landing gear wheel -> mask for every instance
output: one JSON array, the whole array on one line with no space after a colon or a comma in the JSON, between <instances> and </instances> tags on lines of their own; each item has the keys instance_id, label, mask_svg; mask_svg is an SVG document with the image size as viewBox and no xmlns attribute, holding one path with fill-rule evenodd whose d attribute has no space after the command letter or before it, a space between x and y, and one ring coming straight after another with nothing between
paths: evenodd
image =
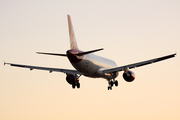
<instances>
[{"instance_id":1,"label":"landing gear wheel","mask_svg":"<svg viewBox=\"0 0 180 120\"><path fill-rule=\"evenodd\" d=\"M113 87L113 83L114 84L112 80L110 83L111 87Z\"/></svg>"},{"instance_id":2,"label":"landing gear wheel","mask_svg":"<svg viewBox=\"0 0 180 120\"><path fill-rule=\"evenodd\" d=\"M108 86L108 90L112 90L112 87Z\"/></svg>"},{"instance_id":3,"label":"landing gear wheel","mask_svg":"<svg viewBox=\"0 0 180 120\"><path fill-rule=\"evenodd\" d=\"M114 82L115 86L118 86L118 81L117 80Z\"/></svg>"},{"instance_id":4,"label":"landing gear wheel","mask_svg":"<svg viewBox=\"0 0 180 120\"><path fill-rule=\"evenodd\" d=\"M75 89L75 84L72 84L72 88Z\"/></svg>"},{"instance_id":5,"label":"landing gear wheel","mask_svg":"<svg viewBox=\"0 0 180 120\"><path fill-rule=\"evenodd\" d=\"M77 88L80 88L80 83L78 81L77 85Z\"/></svg>"}]
</instances>

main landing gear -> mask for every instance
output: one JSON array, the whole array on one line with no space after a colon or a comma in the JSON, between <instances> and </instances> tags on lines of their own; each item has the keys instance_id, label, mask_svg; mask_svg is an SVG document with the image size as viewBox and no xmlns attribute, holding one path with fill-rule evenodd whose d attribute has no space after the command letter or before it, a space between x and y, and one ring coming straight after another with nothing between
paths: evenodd
<instances>
[{"instance_id":1,"label":"main landing gear","mask_svg":"<svg viewBox=\"0 0 180 120\"><path fill-rule=\"evenodd\" d=\"M118 84L118 81L114 79L113 82L111 79L109 82L108 90L112 90L113 85L115 85L117 88Z\"/></svg>"},{"instance_id":2,"label":"main landing gear","mask_svg":"<svg viewBox=\"0 0 180 120\"><path fill-rule=\"evenodd\" d=\"M109 82L108 90L112 90L113 85L115 85L117 88L118 84L118 81L114 79L117 77L118 73L116 72L112 72L114 73L110 73L113 79L109 80L108 84Z\"/></svg>"},{"instance_id":3,"label":"main landing gear","mask_svg":"<svg viewBox=\"0 0 180 120\"><path fill-rule=\"evenodd\" d=\"M72 82L72 87L74 90L77 85L78 90L80 88L79 77L82 75L77 76L79 75L75 75L75 80L73 84Z\"/></svg>"}]
</instances>

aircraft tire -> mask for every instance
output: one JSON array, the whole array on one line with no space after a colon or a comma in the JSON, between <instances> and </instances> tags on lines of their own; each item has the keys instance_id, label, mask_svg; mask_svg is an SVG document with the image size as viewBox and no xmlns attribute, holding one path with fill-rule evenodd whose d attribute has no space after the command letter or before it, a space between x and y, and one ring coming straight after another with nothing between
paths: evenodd
<instances>
[{"instance_id":1,"label":"aircraft tire","mask_svg":"<svg viewBox=\"0 0 180 120\"><path fill-rule=\"evenodd\" d=\"M80 83L78 81L77 85L77 88L80 88Z\"/></svg>"},{"instance_id":2,"label":"aircraft tire","mask_svg":"<svg viewBox=\"0 0 180 120\"><path fill-rule=\"evenodd\" d=\"M75 89L75 84L72 84L72 88Z\"/></svg>"},{"instance_id":3,"label":"aircraft tire","mask_svg":"<svg viewBox=\"0 0 180 120\"><path fill-rule=\"evenodd\" d=\"M112 87L108 86L108 90L112 90Z\"/></svg>"},{"instance_id":4,"label":"aircraft tire","mask_svg":"<svg viewBox=\"0 0 180 120\"><path fill-rule=\"evenodd\" d=\"M116 88L118 85L118 81L116 79L115 84Z\"/></svg>"},{"instance_id":5,"label":"aircraft tire","mask_svg":"<svg viewBox=\"0 0 180 120\"><path fill-rule=\"evenodd\" d=\"M111 87L112 87L114 83L113 82L112 80L111 83L110 81Z\"/></svg>"}]
</instances>

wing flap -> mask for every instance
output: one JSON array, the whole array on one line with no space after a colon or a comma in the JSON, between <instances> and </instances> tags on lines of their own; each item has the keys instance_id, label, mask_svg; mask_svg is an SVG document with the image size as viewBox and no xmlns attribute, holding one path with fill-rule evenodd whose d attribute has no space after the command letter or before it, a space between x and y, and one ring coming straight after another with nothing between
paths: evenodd
<instances>
[{"instance_id":1,"label":"wing flap","mask_svg":"<svg viewBox=\"0 0 180 120\"><path fill-rule=\"evenodd\" d=\"M139 67L150 64L164 60L174 57L175 57L176 54L173 54L169 55L157 58L145 61L136 63L123 66L110 69L105 70L102 72L106 73L110 73L119 71L123 71L125 69L130 69L134 68Z\"/></svg>"}]
</instances>

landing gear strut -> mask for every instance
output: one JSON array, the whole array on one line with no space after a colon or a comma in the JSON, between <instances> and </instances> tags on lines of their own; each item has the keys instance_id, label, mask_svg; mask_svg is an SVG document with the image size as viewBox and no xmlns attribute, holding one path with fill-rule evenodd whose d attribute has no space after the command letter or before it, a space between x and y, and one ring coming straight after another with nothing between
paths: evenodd
<instances>
[{"instance_id":1,"label":"landing gear strut","mask_svg":"<svg viewBox=\"0 0 180 120\"><path fill-rule=\"evenodd\" d=\"M110 82L109 83L108 90L112 90L113 85L115 85L117 88L118 84L118 81L114 79L117 77L117 73L115 71L114 73L110 73L113 79L108 81Z\"/></svg>"}]
</instances>

